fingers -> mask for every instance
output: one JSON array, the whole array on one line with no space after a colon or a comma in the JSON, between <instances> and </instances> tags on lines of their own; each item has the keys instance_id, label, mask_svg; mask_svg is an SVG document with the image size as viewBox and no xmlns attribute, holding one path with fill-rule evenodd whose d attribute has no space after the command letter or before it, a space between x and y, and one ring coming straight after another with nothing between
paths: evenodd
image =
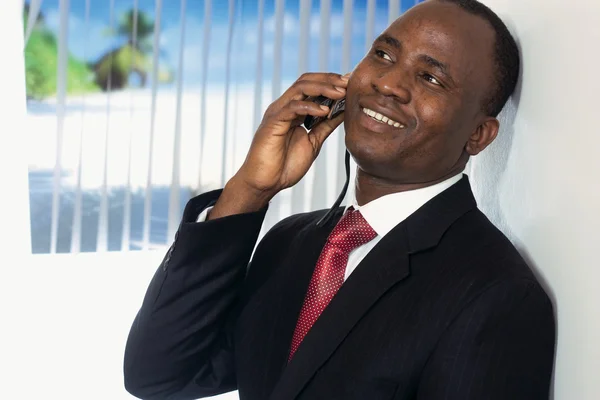
<instances>
[{"instance_id":1,"label":"fingers","mask_svg":"<svg viewBox=\"0 0 600 400\"><path fill-rule=\"evenodd\" d=\"M334 118L325 120L316 125L312 130L308 132L309 138L313 144L317 154L318 154L323 143L329 136L344 120L344 112L342 112Z\"/></svg>"},{"instance_id":2,"label":"fingers","mask_svg":"<svg viewBox=\"0 0 600 400\"><path fill-rule=\"evenodd\" d=\"M323 105L319 105L311 101L296 100L292 100L277 113L270 118L272 120L284 122L290 122L296 120L297 118L309 115L317 117L324 117L328 115L330 110L329 107Z\"/></svg>"},{"instance_id":3,"label":"fingers","mask_svg":"<svg viewBox=\"0 0 600 400\"><path fill-rule=\"evenodd\" d=\"M346 87L349 78L348 74L343 76L339 74L335 73L305 73L300 76L292 87L297 85L301 85L306 82L320 82L329 84L333 86Z\"/></svg>"},{"instance_id":4,"label":"fingers","mask_svg":"<svg viewBox=\"0 0 600 400\"><path fill-rule=\"evenodd\" d=\"M347 82L340 80L335 80L334 82L315 80L302 80L304 81L299 81L290 88L289 92L281 96L285 99L293 100L291 99L300 100L307 98L305 97L324 96L333 99L340 99L346 96L346 92Z\"/></svg>"},{"instance_id":5,"label":"fingers","mask_svg":"<svg viewBox=\"0 0 600 400\"><path fill-rule=\"evenodd\" d=\"M277 135L284 135L291 127L300 125L306 116L325 117L330 113L329 107L315 103L314 98L321 96L334 100L339 100L345 98L348 79L348 75L343 76L332 73L308 73L302 75L280 98L270 105L265 113L261 126L270 126L269 133ZM320 130L327 131L331 123L327 123ZM328 135L341 122L339 122L326 134ZM320 137L317 130L314 135L315 138Z\"/></svg>"},{"instance_id":6,"label":"fingers","mask_svg":"<svg viewBox=\"0 0 600 400\"><path fill-rule=\"evenodd\" d=\"M338 74L330 73L308 73L302 75L282 96L269 107L271 109L267 112L276 113L281 109L289 102L293 100L303 100L309 97L324 96L333 99L340 99L345 97L347 84L348 80L347 76L342 76Z\"/></svg>"}]
</instances>

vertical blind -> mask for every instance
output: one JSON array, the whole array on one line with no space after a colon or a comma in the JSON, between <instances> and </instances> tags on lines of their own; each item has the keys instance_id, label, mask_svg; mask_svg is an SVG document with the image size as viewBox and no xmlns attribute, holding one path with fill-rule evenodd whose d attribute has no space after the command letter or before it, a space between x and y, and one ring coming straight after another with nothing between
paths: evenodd
<instances>
[{"instance_id":1,"label":"vertical blind","mask_svg":"<svg viewBox=\"0 0 600 400\"><path fill-rule=\"evenodd\" d=\"M44 253L146 249L165 246L175 235L185 202L197 193L222 187L241 164L264 111L300 74L309 71L349 72L364 55L376 35L417 0L230 0L226 1L98 0L25 1L26 64L38 54L32 51L41 39L52 37L55 43L56 70L49 73L56 87L40 95L33 70L26 69L29 90L27 135L42 146L29 156L33 252ZM342 127L329 140L306 177L297 186L278 195L271 204L264 230L289 214L330 207L343 183L344 132ZM79 68L86 72L76 79Z\"/></svg>"}]
</instances>

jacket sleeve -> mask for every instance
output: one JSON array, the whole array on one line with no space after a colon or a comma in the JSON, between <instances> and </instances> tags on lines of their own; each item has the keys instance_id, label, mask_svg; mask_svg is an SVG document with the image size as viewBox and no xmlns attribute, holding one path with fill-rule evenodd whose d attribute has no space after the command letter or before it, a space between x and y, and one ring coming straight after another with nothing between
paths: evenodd
<instances>
[{"instance_id":1,"label":"jacket sleeve","mask_svg":"<svg viewBox=\"0 0 600 400\"><path fill-rule=\"evenodd\" d=\"M266 209L254 213L242 214L199 223L195 222L200 212L215 202L221 191L214 191L197 197L188 202L174 242L151 281L140 309L133 323L126 345L124 363L125 388L134 396L145 399L191 399L215 395L236 389L231 327L235 319L236 301L241 290L249 261L260 231Z\"/></svg>"},{"instance_id":2,"label":"jacket sleeve","mask_svg":"<svg viewBox=\"0 0 600 400\"><path fill-rule=\"evenodd\" d=\"M466 307L448 328L429 359L421 377L417 400L548 400L555 347L555 325L551 302L537 282L525 280L521 282L505 282L496 284L485 291Z\"/></svg>"}]
</instances>

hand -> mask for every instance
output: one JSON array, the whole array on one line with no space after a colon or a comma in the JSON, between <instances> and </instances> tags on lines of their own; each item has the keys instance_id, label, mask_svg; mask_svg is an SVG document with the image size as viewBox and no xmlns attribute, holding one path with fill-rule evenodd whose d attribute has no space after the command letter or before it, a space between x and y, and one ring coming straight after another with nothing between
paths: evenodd
<instances>
[{"instance_id":1,"label":"hand","mask_svg":"<svg viewBox=\"0 0 600 400\"><path fill-rule=\"evenodd\" d=\"M255 135L244 164L228 183L208 219L213 219L238 213L256 211L268 203L278 192L295 184L304 176L318 155L325 140L343 122L343 113L330 120L324 120L308 132L301 124L307 115L319 117L328 115L330 108L305 100L309 96L324 96L336 100L346 97L347 77L329 73L309 73L301 76L282 96L269 106Z\"/></svg>"}]
</instances>

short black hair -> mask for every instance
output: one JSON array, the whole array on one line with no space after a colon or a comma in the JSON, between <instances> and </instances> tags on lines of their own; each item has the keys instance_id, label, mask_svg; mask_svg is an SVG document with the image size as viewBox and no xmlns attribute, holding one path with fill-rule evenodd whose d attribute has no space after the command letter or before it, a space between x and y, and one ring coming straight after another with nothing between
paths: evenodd
<instances>
[{"instance_id":1,"label":"short black hair","mask_svg":"<svg viewBox=\"0 0 600 400\"><path fill-rule=\"evenodd\" d=\"M518 47L513 37L504 23L494 12L485 5L476 0L436 0L444 2L455 4L472 15L478 16L486 20L491 26L495 32L496 39L494 49L495 83L494 88L482 105L484 112L491 116L496 117L500 112L516 88L520 70L520 57Z\"/></svg>"}]
</instances>

